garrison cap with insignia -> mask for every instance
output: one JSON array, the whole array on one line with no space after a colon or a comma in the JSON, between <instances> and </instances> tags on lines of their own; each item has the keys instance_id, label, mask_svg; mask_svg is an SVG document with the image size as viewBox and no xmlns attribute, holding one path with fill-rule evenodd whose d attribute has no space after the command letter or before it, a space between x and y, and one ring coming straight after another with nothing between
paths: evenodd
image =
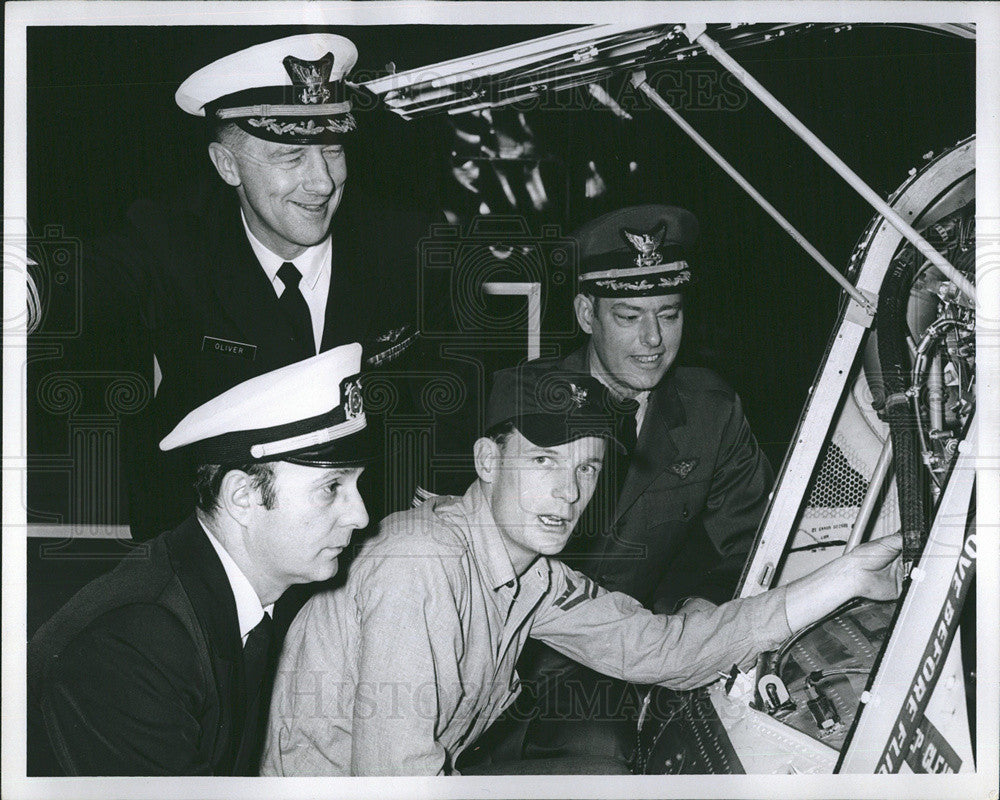
<instances>
[{"instance_id":1,"label":"garrison cap with insignia","mask_svg":"<svg viewBox=\"0 0 1000 800\"><path fill-rule=\"evenodd\" d=\"M693 280L686 256L698 236L698 223L691 213L678 207L662 205L644 205L624 208L604 215L582 226L571 236L578 244L580 256L579 291L599 297L639 297L672 294L684 291Z\"/></svg>"},{"instance_id":2,"label":"garrison cap with insignia","mask_svg":"<svg viewBox=\"0 0 1000 800\"><path fill-rule=\"evenodd\" d=\"M485 426L488 436L506 423L512 423L523 436L538 447L554 447L588 436L607 438L624 451L627 439L620 434L620 427L625 415L636 413L634 401L615 399L603 384L589 374L560 370L550 362L536 361L496 372L487 404Z\"/></svg>"},{"instance_id":3,"label":"garrison cap with insignia","mask_svg":"<svg viewBox=\"0 0 1000 800\"><path fill-rule=\"evenodd\" d=\"M357 62L357 49L349 39L333 34L302 34L256 45L215 61L192 74L177 90L175 98L181 109L196 116L204 116L212 124L231 121L256 138L290 144L334 144L356 127L343 78Z\"/></svg>"},{"instance_id":4,"label":"garrison cap with insignia","mask_svg":"<svg viewBox=\"0 0 1000 800\"><path fill-rule=\"evenodd\" d=\"M193 410L159 443L162 450L178 449L198 464L237 464L258 461L287 461L308 466L337 467L362 464L373 456L360 387L361 344L353 343L322 352L318 355L245 381Z\"/></svg>"}]
</instances>

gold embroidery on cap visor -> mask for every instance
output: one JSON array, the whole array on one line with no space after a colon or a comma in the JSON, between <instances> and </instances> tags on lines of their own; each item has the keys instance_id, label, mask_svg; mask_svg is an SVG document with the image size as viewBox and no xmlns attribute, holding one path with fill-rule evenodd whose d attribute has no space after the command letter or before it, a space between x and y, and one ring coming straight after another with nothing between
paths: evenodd
<instances>
[{"instance_id":1,"label":"gold embroidery on cap visor","mask_svg":"<svg viewBox=\"0 0 1000 800\"><path fill-rule=\"evenodd\" d=\"M653 266L625 269L620 268L582 273L579 277L579 281L583 282L606 278L613 278L618 279L645 276L651 276L659 273L680 271L681 275L687 272L689 278L689 265L684 259L669 263Z\"/></svg>"},{"instance_id":2,"label":"gold embroidery on cap visor","mask_svg":"<svg viewBox=\"0 0 1000 800\"><path fill-rule=\"evenodd\" d=\"M592 282L597 286L614 291L647 291L660 288L673 288L688 283L691 277L689 271L685 270L673 277L661 276L655 284L645 279L637 281L621 281L613 279L596 280Z\"/></svg>"},{"instance_id":3,"label":"gold embroidery on cap visor","mask_svg":"<svg viewBox=\"0 0 1000 800\"><path fill-rule=\"evenodd\" d=\"M316 136L327 133L345 133L355 130L356 124L352 115L348 114L338 120L331 120L323 125L317 125L313 119L308 120L305 124L298 122L280 122L274 118L250 118L246 120L248 124L257 128L263 128L277 135L285 135L290 134L304 136Z\"/></svg>"}]
</instances>

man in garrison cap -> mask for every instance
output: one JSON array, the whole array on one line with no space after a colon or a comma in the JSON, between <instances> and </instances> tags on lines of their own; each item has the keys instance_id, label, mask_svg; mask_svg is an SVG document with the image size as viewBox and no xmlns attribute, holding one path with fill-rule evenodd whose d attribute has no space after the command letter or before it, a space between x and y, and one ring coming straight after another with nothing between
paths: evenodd
<instances>
[{"instance_id":1,"label":"man in garrison cap","mask_svg":"<svg viewBox=\"0 0 1000 800\"><path fill-rule=\"evenodd\" d=\"M188 483L179 463L157 452L155 444L191 409L242 381L348 342L362 342L366 364L385 364L402 355L415 336L413 302L396 302L394 291L404 292L396 228L374 232L368 224L373 216L345 198L348 175L346 148L359 132L345 78L358 56L353 42L339 35L312 33L262 43L215 61L191 74L176 91L176 104L204 126L208 156L219 178L175 202L139 200L129 209L126 226L87 249L83 266L86 316L85 342L91 354L100 353L107 369L153 377L154 357L162 378L149 407L133 421L124 454L128 464L130 516L133 538L144 539L174 525L188 510L175 502Z\"/></svg>"},{"instance_id":2,"label":"man in garrison cap","mask_svg":"<svg viewBox=\"0 0 1000 800\"><path fill-rule=\"evenodd\" d=\"M774 476L747 423L737 394L711 370L675 365L682 338L685 296L697 278L689 259L699 229L692 213L674 206L644 205L615 210L586 224L573 235L580 249L579 290L574 302L578 324L590 336L586 345L551 366L584 371L596 377L617 397L633 399L639 406L633 418L638 447L609 486L610 519L594 530L578 530L563 559L606 588L631 595L646 607L661 613L707 604L719 604L732 597L766 506ZM633 688L592 671L541 644L531 643L517 667L527 688L516 705L468 757L495 763L522 759L601 758L614 760L622 773L628 772L635 741L635 710L640 702Z\"/></svg>"},{"instance_id":3,"label":"man in garrison cap","mask_svg":"<svg viewBox=\"0 0 1000 800\"><path fill-rule=\"evenodd\" d=\"M133 552L116 569L85 586L35 634L28 646L28 775L254 775L257 771L277 647L271 615L274 602L293 584L327 580L338 571L338 555L369 520L356 483L371 450L358 383L362 346L350 343L242 383L190 412L159 445L166 450L176 449L197 464L198 509L187 520Z\"/></svg>"},{"instance_id":4,"label":"man in garrison cap","mask_svg":"<svg viewBox=\"0 0 1000 800\"><path fill-rule=\"evenodd\" d=\"M899 535L868 543L798 582L717 607L710 604L681 615L655 614L626 594L608 591L586 575L556 560L595 490L607 451L623 447L628 437L620 431L621 412L634 413L634 403L616 401L593 375L530 364L497 373L487 405L484 435L473 445L477 478L463 496L436 496L414 509L386 517L377 536L366 542L350 567L345 587L314 594L290 628L276 676L261 774L292 776L339 775L430 775L454 773L461 754L514 700L520 689L515 664L529 636L594 669L620 679L686 688L704 685L735 663L750 665L759 651L775 648L790 635L853 596L896 597L900 587ZM536 761L526 771L616 772L614 760L589 758L568 766L561 758L554 769L539 769Z\"/></svg>"}]
</instances>

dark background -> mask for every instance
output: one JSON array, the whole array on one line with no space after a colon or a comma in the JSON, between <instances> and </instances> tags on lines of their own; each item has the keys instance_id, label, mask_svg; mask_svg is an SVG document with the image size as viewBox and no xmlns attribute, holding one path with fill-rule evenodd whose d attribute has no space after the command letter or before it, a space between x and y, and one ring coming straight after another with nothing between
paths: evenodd
<instances>
[{"instance_id":1,"label":"dark background","mask_svg":"<svg viewBox=\"0 0 1000 800\"><path fill-rule=\"evenodd\" d=\"M28 30L28 218L41 260L39 279L43 302L50 299L40 332L29 345L29 522L65 522L71 516L46 470L67 449L66 417L38 406L38 384L50 371L85 371L88 365L69 363L60 355L60 338L74 336L67 291L53 292L61 271L54 254L60 248L75 255L78 243L108 229L139 196L184 192L192 182L215 179L206 155L201 123L177 109L172 96L185 77L209 61L255 43L316 28L274 27L35 27ZM738 389L758 439L776 467L780 464L834 323L840 289L662 113L640 105L633 108L634 122L623 122L578 94L566 93L527 113L538 146L551 160L553 207L527 218L532 233L545 221L565 232L599 212L631 203L664 202L690 208L700 221L703 237L692 261L702 284L689 309L682 361L713 366ZM877 191L885 197L927 158L974 132L974 42L921 31L857 25L844 33L812 32L734 53L735 57ZM844 267L873 211L766 109L724 77L713 61L685 61L685 69L703 72L710 90L704 97L675 65L665 81L679 90L670 102L835 265ZM437 210L455 202L456 190L448 166L454 136L447 117L405 122L379 106L358 112L361 131L350 152L346 201L402 212ZM558 28L534 26L347 26L334 29L357 43L360 57L352 78L381 75L390 60L399 71L550 33ZM606 181L609 192L594 201L584 198L583 185L590 160ZM547 329L566 325L568 309L546 312ZM567 352L573 340L550 336L546 343ZM87 265L69 264L67 281Z\"/></svg>"}]
</instances>

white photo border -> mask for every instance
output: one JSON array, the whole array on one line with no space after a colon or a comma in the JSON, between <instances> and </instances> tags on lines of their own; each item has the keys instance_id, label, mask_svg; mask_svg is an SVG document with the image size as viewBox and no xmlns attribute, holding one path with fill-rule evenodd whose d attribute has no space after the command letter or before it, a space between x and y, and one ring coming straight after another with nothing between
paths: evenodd
<instances>
[{"instance_id":1,"label":"white photo border","mask_svg":"<svg viewBox=\"0 0 1000 800\"><path fill-rule=\"evenodd\" d=\"M1000 263L1000 4L992 2L723 2L635 2L610 4L597 2L12 2L5 6L4 240L26 235L26 30L33 26L289 25L492 24L592 23L609 20L647 24L653 20L825 22L974 22L977 27L977 235L980 242L978 364L980 432L978 488L980 544L977 571L980 626L978 657L978 772L973 775L858 776L590 776L578 781L559 776L418 778L289 778L55 779L25 778L25 659L26 457L24 320L25 292L23 273L4 265L3 426L3 698L2 797L7 798L186 798L265 797L269 798L500 797L708 797L997 798L1000 626L991 623L1000 617L1000 392L1000 270L983 268L987 262Z\"/></svg>"}]
</instances>

